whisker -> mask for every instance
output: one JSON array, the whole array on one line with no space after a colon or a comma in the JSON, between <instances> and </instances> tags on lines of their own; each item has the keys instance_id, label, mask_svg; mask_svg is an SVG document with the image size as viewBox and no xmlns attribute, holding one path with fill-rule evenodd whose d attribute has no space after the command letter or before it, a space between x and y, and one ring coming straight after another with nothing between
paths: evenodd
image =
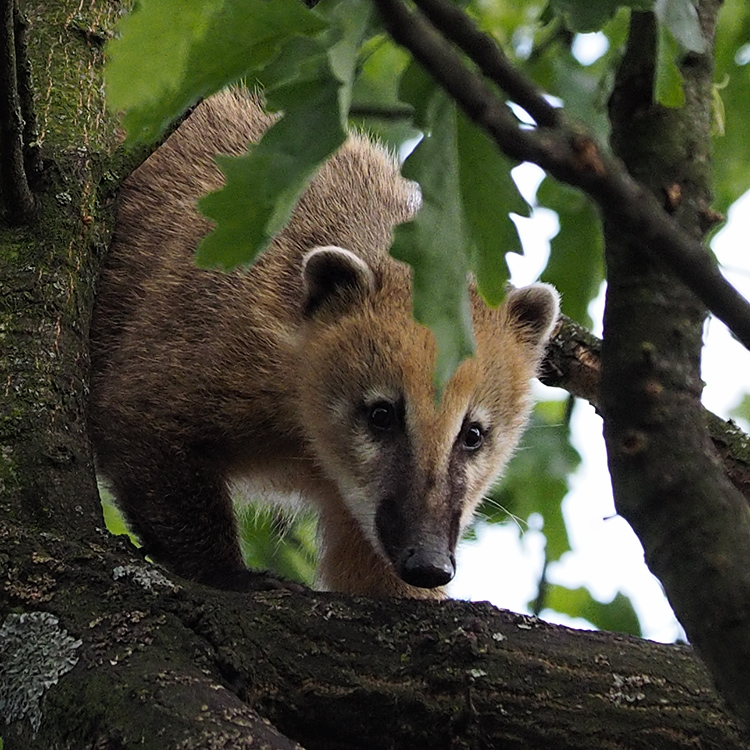
<instances>
[{"instance_id":1,"label":"whisker","mask_svg":"<svg viewBox=\"0 0 750 750\"><path fill-rule=\"evenodd\" d=\"M483 503L487 503L503 512L514 522L518 529L523 534L529 527L528 522L524 519L514 514L497 500L491 496L485 495L482 499ZM486 516L484 517L488 519L490 517Z\"/></svg>"}]
</instances>

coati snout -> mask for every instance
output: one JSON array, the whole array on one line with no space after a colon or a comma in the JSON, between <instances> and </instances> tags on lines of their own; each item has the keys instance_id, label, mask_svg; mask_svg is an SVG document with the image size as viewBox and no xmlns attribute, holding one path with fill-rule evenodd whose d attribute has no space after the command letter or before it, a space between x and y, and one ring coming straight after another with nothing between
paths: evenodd
<instances>
[{"instance_id":1,"label":"coati snout","mask_svg":"<svg viewBox=\"0 0 750 750\"><path fill-rule=\"evenodd\" d=\"M100 470L110 482L122 511L150 554L181 576L228 588L252 587L252 576L242 564L229 485L234 479L250 479L261 495L287 494L319 511L319 587L374 596L441 597L455 570L455 549L462 530L516 446L530 409L530 378L534 376L558 310L557 294L546 284L511 290L499 309L489 310L474 293L471 301L477 354L462 364L437 400L433 384L435 346L432 334L411 318L411 271L388 255L394 225L410 219L418 203L413 184L401 178L392 156L362 136L354 134L315 177L300 200L289 223L252 268L227 274L195 267L192 255L210 225L196 210L197 199L223 182L213 157L218 153L242 154L248 141L257 141L272 122L252 95L233 89L206 100L127 181L121 195L115 234L100 282L91 333L92 366L90 428Z\"/></svg>"}]
</instances>

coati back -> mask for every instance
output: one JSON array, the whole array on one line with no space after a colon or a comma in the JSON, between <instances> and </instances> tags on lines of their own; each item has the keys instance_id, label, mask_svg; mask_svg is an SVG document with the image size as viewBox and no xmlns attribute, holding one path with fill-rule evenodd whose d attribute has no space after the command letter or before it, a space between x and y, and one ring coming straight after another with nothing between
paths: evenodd
<instances>
[{"instance_id":1,"label":"coati back","mask_svg":"<svg viewBox=\"0 0 750 750\"><path fill-rule=\"evenodd\" d=\"M252 268L227 274L195 267L192 255L211 225L195 210L198 198L223 184L213 156L218 153L242 154L248 141L257 141L272 122L253 97L239 91L226 91L204 102L127 181L123 189L114 239L101 279L91 332L92 366L90 428L100 470L109 480L123 513L150 555L182 576L226 588L252 588L253 577L242 564L229 483L246 478L263 492L296 495L319 511L320 586L357 594L440 598L455 569L454 549L462 529L514 450L530 410L529 385L558 312L557 294L545 284L511 291L500 309L490 310L474 294L472 304L478 354L460 366L437 404L432 379L436 353L432 334L412 320L410 270L387 255L394 225L412 218L420 200L413 184L401 178L393 158L362 136L353 135L310 183L287 226Z\"/></svg>"}]
</instances>

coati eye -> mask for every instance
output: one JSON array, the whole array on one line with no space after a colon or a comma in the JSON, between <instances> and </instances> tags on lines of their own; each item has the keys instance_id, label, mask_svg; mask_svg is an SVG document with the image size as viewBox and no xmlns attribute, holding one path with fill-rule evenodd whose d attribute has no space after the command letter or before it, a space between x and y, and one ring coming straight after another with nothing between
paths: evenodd
<instances>
[{"instance_id":1,"label":"coati eye","mask_svg":"<svg viewBox=\"0 0 750 750\"><path fill-rule=\"evenodd\" d=\"M481 425L476 422L472 422L465 428L462 438L462 445L465 450L470 451L476 451L483 445L485 433Z\"/></svg>"},{"instance_id":2,"label":"coati eye","mask_svg":"<svg viewBox=\"0 0 750 750\"><path fill-rule=\"evenodd\" d=\"M386 431L392 429L396 422L396 411L394 405L385 401L379 401L372 405L369 410L368 417L368 422L370 427L377 431Z\"/></svg>"}]
</instances>

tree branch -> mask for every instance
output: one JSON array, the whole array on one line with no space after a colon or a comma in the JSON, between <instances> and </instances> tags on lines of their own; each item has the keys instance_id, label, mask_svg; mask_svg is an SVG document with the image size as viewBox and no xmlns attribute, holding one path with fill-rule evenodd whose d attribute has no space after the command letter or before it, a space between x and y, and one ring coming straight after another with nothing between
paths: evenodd
<instances>
[{"instance_id":1,"label":"tree branch","mask_svg":"<svg viewBox=\"0 0 750 750\"><path fill-rule=\"evenodd\" d=\"M1 194L6 208L6 219L13 224L23 224L28 222L34 214L35 202L28 183L24 160L24 123L19 96L16 54L15 27L15 0L0 0L0 177L2 181Z\"/></svg>"},{"instance_id":2,"label":"tree branch","mask_svg":"<svg viewBox=\"0 0 750 750\"><path fill-rule=\"evenodd\" d=\"M471 750L549 748L564 750L693 750L748 750L750 745L712 688L704 667L688 647L660 644L615 634L575 631L496 609L486 603L371 600L323 593L272 591L238 595L165 578L158 569L138 561L122 540L98 540L82 546L63 537L0 523L0 541L12 557L0 588L0 625L10 622L17 634L12 651L0 640L0 701L10 694L18 696L42 682L49 665L48 639L24 638L15 610L32 608L54 616L69 640L76 666L46 685L35 715L29 701L17 700L10 724L2 727L6 750L58 747L74 739L76 746L106 748L141 746L148 748L264 747L291 750L290 738L308 748ZM2 664L22 664L22 670L4 673Z\"/></svg>"},{"instance_id":3,"label":"tree branch","mask_svg":"<svg viewBox=\"0 0 750 750\"><path fill-rule=\"evenodd\" d=\"M561 112L554 127L524 130L484 79L466 66L464 59L420 14L408 11L400 0L374 0L390 33L396 42L406 47L477 125L485 130L507 156L518 161L533 161L560 180L584 190L600 207L607 223L639 238L639 250L669 265L672 270L736 336L750 350L750 305L721 274L714 259L704 251L702 243L692 237L675 223L652 194L633 179L619 161L611 157L582 126L569 124ZM530 83L522 83L524 77L510 66L498 50L490 60L489 43L485 37L475 61L510 96L512 91L523 100L523 108L549 121L549 105ZM468 32L471 22L467 20L457 27L447 22L453 12L444 0L420 0L419 5L424 6L453 40L470 52L469 41L481 33L476 30ZM700 210L707 217L711 212L706 204Z\"/></svg>"},{"instance_id":4,"label":"tree branch","mask_svg":"<svg viewBox=\"0 0 750 750\"><path fill-rule=\"evenodd\" d=\"M548 345L539 380L547 386L563 388L573 395L589 402L599 411L601 406L600 384L601 374L601 350L602 342L585 328L566 316L561 316L561 323ZM726 472L736 489L741 492L750 507L750 437L729 420L729 423L702 407L702 413L715 449L722 461Z\"/></svg>"},{"instance_id":5,"label":"tree branch","mask_svg":"<svg viewBox=\"0 0 750 750\"><path fill-rule=\"evenodd\" d=\"M405 120L409 121L413 118L414 112L413 108L409 105L397 104L384 104L360 102L361 103L353 103L349 111L350 117L372 118L393 121Z\"/></svg>"},{"instance_id":6,"label":"tree branch","mask_svg":"<svg viewBox=\"0 0 750 750\"><path fill-rule=\"evenodd\" d=\"M535 82L521 74L512 64L493 38L489 35L480 31L460 8L438 0L414 0L417 6L444 37L457 45L478 67L481 72L503 90L511 100L520 106L532 117L539 127L556 128L562 125L561 110L553 106L544 98L543 93Z\"/></svg>"},{"instance_id":7,"label":"tree branch","mask_svg":"<svg viewBox=\"0 0 750 750\"><path fill-rule=\"evenodd\" d=\"M700 370L704 308L662 263L638 254L638 235L624 232L619 224L605 221L608 290L604 322L601 393L605 438L617 510L630 523L642 543L648 565L664 586L668 597L689 638L709 666L718 686L734 710L750 726L750 518L746 501L730 482L709 441L700 396L702 386ZM666 191L673 183L680 186L684 196L674 215L687 232L698 238L704 229L698 208L707 203L711 188L710 147L712 80L711 52L682 61L686 105L680 109L660 108L647 93L654 77L657 38L656 23L652 14L632 14L629 38L610 102L613 142L628 165L654 192ZM719 0L701 0L696 4L706 40L712 40Z\"/></svg>"}]
</instances>

